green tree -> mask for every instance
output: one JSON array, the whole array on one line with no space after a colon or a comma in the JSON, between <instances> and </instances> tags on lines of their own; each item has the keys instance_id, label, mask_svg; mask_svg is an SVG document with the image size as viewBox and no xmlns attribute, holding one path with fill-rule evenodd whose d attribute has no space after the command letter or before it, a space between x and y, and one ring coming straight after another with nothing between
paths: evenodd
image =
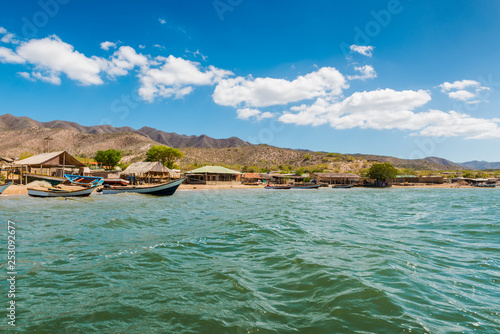
<instances>
[{"instance_id":1,"label":"green tree","mask_svg":"<svg viewBox=\"0 0 500 334\"><path fill-rule=\"evenodd\" d=\"M172 168L176 160L182 158L184 155L180 150L162 145L153 145L146 153L146 161L159 161L168 168Z\"/></svg>"},{"instance_id":2,"label":"green tree","mask_svg":"<svg viewBox=\"0 0 500 334\"><path fill-rule=\"evenodd\" d=\"M122 152L118 150L113 149L109 149L105 151L97 151L96 155L94 158L94 160L102 165L107 167L110 169L114 169L114 167L118 164L122 157Z\"/></svg>"},{"instance_id":3,"label":"green tree","mask_svg":"<svg viewBox=\"0 0 500 334\"><path fill-rule=\"evenodd\" d=\"M385 162L386 163L382 163L378 164L376 163L371 166L367 173L367 175L370 179L374 179L378 182L386 182L387 180L396 178L396 177L398 173L397 169L392 166L392 164Z\"/></svg>"}]
</instances>

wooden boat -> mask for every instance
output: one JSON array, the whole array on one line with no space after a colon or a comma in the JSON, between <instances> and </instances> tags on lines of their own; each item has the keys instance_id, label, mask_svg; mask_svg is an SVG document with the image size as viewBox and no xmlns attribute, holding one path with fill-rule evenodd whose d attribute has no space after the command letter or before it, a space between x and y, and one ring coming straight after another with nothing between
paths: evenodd
<instances>
[{"instance_id":1,"label":"wooden boat","mask_svg":"<svg viewBox=\"0 0 500 334\"><path fill-rule=\"evenodd\" d=\"M337 189L346 189L351 188L354 186L352 185L333 185L332 188Z\"/></svg>"},{"instance_id":2,"label":"wooden boat","mask_svg":"<svg viewBox=\"0 0 500 334\"><path fill-rule=\"evenodd\" d=\"M28 195L35 197L78 197L89 196L98 186L85 187L81 186L57 186L49 188L38 187L28 188Z\"/></svg>"},{"instance_id":3,"label":"wooden boat","mask_svg":"<svg viewBox=\"0 0 500 334\"><path fill-rule=\"evenodd\" d=\"M103 182L103 185L109 185L122 186L126 186L130 184L130 182L123 179L117 178L105 178Z\"/></svg>"},{"instance_id":4,"label":"wooden boat","mask_svg":"<svg viewBox=\"0 0 500 334\"><path fill-rule=\"evenodd\" d=\"M64 174L64 177L73 184L80 185L88 187L94 187L102 185L103 181L104 181L102 177L98 177L86 176L76 175Z\"/></svg>"},{"instance_id":5,"label":"wooden boat","mask_svg":"<svg viewBox=\"0 0 500 334\"><path fill-rule=\"evenodd\" d=\"M67 179L63 177L59 177L44 175L32 173L27 173L26 175L28 183L35 181L45 181L49 183L53 186L60 184L65 181Z\"/></svg>"},{"instance_id":6,"label":"wooden boat","mask_svg":"<svg viewBox=\"0 0 500 334\"><path fill-rule=\"evenodd\" d=\"M156 185L132 186L107 186L98 190L104 194L132 193L146 194L158 196L168 196L173 195L182 182L186 179L184 178L181 179Z\"/></svg>"},{"instance_id":7,"label":"wooden boat","mask_svg":"<svg viewBox=\"0 0 500 334\"><path fill-rule=\"evenodd\" d=\"M321 185L319 184L311 183L308 183L304 184L295 184L290 188L295 189L318 189Z\"/></svg>"},{"instance_id":8,"label":"wooden boat","mask_svg":"<svg viewBox=\"0 0 500 334\"><path fill-rule=\"evenodd\" d=\"M281 186L277 185L273 186L269 185L267 185L266 184L265 189L291 189L291 186Z\"/></svg>"},{"instance_id":9,"label":"wooden boat","mask_svg":"<svg viewBox=\"0 0 500 334\"><path fill-rule=\"evenodd\" d=\"M0 194L5 190L11 185L11 182L4 184L0 184Z\"/></svg>"}]
</instances>

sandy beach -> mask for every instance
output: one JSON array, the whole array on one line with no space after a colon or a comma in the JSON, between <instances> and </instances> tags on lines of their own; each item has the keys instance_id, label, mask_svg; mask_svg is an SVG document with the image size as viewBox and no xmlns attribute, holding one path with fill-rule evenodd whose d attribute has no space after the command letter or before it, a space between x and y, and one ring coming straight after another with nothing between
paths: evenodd
<instances>
[{"instance_id":1,"label":"sandy beach","mask_svg":"<svg viewBox=\"0 0 500 334\"><path fill-rule=\"evenodd\" d=\"M256 189L263 188L263 186L254 186L233 184L207 185L199 185L181 184L178 189L181 190L193 190L228 189ZM448 183L444 184L436 184L428 185L424 184L418 185L408 185L404 186L400 185L393 185L392 188L421 188L438 189L477 188L469 185L465 185L456 183ZM23 185L10 185L0 196L13 196L28 195L27 186Z\"/></svg>"}]
</instances>

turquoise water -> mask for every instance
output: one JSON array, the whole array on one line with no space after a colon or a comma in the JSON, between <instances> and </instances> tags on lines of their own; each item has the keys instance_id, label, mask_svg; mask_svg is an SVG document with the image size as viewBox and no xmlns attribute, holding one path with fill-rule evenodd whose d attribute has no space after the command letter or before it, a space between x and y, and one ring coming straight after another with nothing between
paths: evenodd
<instances>
[{"instance_id":1,"label":"turquoise water","mask_svg":"<svg viewBox=\"0 0 500 334\"><path fill-rule=\"evenodd\" d=\"M16 332L55 333L394 333L500 333L500 189L333 189L276 191L260 189L248 190L178 191L173 197L159 198L132 194L100 195L74 200L0 196L2 277L6 277L7 218L17 223ZM0 304L8 307L6 280L2 280ZM10 332L5 315L1 315L0 332Z\"/></svg>"}]
</instances>

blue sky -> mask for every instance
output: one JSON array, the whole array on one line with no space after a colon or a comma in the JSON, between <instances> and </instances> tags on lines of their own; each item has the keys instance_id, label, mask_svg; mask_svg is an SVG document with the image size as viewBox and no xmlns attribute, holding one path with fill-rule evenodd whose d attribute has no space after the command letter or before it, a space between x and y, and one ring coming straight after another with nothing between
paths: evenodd
<instances>
[{"instance_id":1,"label":"blue sky","mask_svg":"<svg viewBox=\"0 0 500 334\"><path fill-rule=\"evenodd\" d=\"M236 136L253 143L332 152L390 155L403 158L442 157L455 161L479 160L500 161L500 115L499 111L500 63L500 3L460 1L448 2L398 0L382 1L317 1L313 3L282 1L219 0L211 1L108 1L42 0L3 3L0 15L0 112L47 121L58 119L78 122L84 125L110 124L114 126L153 127L169 132L192 135L204 134L217 138Z\"/></svg>"}]
</instances>

